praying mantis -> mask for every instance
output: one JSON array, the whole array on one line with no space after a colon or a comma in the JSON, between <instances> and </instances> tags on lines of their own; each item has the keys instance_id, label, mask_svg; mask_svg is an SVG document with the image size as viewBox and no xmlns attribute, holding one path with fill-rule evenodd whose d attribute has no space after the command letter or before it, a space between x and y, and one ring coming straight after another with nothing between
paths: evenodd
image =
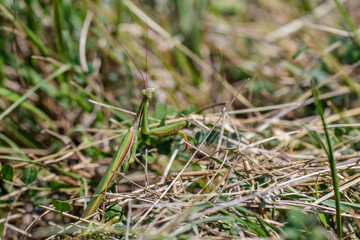
<instances>
[{"instance_id":1,"label":"praying mantis","mask_svg":"<svg viewBox=\"0 0 360 240\"><path fill-rule=\"evenodd\" d=\"M146 51L146 78L144 78L139 68L123 44L119 42L136 67L142 79L144 80L146 88L142 90L142 100L136 114L135 118L123 139L104 174L99 183L85 210L82 215L83 218L87 217L93 213L102 203L104 199L104 194L107 188L109 188L113 183L116 175L122 165L125 172L128 167L130 157L135 155L137 147L137 143L139 131L141 129L140 133L142 134L156 136L167 136L175 134L182 134L186 143L187 141L186 135L179 130L186 126L186 121L182 121L159 127L150 129L148 117L149 107L149 103L154 95L156 89L148 87L147 78L147 48ZM188 148L187 143L185 147Z\"/></svg>"}]
</instances>

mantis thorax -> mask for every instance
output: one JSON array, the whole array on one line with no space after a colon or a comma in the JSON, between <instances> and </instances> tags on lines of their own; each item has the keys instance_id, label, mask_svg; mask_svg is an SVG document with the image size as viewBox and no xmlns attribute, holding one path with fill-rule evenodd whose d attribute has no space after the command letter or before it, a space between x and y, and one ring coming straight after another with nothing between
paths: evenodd
<instances>
[{"instance_id":1,"label":"mantis thorax","mask_svg":"<svg viewBox=\"0 0 360 240\"><path fill-rule=\"evenodd\" d=\"M141 93L142 93L142 95L146 97L146 98L150 100L153 96L155 93L155 89L153 88L147 88L143 89Z\"/></svg>"}]
</instances>

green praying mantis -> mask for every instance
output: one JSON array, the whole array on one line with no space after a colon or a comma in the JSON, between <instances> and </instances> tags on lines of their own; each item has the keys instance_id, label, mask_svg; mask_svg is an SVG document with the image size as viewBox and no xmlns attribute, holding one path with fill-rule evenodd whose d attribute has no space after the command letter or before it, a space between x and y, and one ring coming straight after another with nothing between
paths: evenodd
<instances>
[{"instance_id":1,"label":"green praying mantis","mask_svg":"<svg viewBox=\"0 0 360 240\"><path fill-rule=\"evenodd\" d=\"M179 130L185 127L187 121L182 121L159 127L150 129L148 117L149 107L149 103L155 93L155 88L148 88L147 77L147 51L146 54L146 78L144 78L139 68L123 44L120 42L122 47L133 62L145 83L146 88L142 90L142 100L136 114L135 118L123 139L118 149L96 189L90 201L82 215L83 218L87 217L93 213L102 203L104 199L104 194L107 188L108 188L113 184L115 177L121 166L126 171L130 157L135 155L137 147L137 143L139 131L141 129L140 133L147 135L160 136L167 136L175 134L182 134L185 140L186 148L188 148L186 135Z\"/></svg>"}]
</instances>

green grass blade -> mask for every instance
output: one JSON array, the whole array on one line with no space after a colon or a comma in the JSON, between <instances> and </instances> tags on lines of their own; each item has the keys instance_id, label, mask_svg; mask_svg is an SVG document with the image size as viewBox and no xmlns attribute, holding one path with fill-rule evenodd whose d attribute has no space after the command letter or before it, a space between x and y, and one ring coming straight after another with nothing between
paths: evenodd
<instances>
[{"instance_id":1,"label":"green grass blade","mask_svg":"<svg viewBox=\"0 0 360 240\"><path fill-rule=\"evenodd\" d=\"M3 15L11 20L15 19L15 22L20 25L20 26L24 31L29 38L38 48L45 57L49 56L49 53L46 47L38 37L29 27L22 23L19 19L14 17L11 10L3 3L2 2L2 6L1 10L6 13Z\"/></svg>"},{"instance_id":2,"label":"green grass blade","mask_svg":"<svg viewBox=\"0 0 360 240\"><path fill-rule=\"evenodd\" d=\"M319 99L315 81L313 80L312 79L311 85L313 97L315 98L315 103L317 111L321 118L325 133L326 138L326 142L328 151L324 149L327 153L329 161L333 183L333 187L335 199L336 215L336 221L338 238L341 239L342 237L341 211L340 202L340 196L338 180L337 173L336 164L330 139L330 135L329 135L323 113L323 108L320 100Z\"/></svg>"},{"instance_id":3,"label":"green grass blade","mask_svg":"<svg viewBox=\"0 0 360 240\"><path fill-rule=\"evenodd\" d=\"M305 127L309 132L312 137L316 140L326 153L328 157L329 156L329 152L326 146L317 134L318 133L316 133L312 130L305 126Z\"/></svg>"},{"instance_id":4,"label":"green grass blade","mask_svg":"<svg viewBox=\"0 0 360 240\"><path fill-rule=\"evenodd\" d=\"M64 45L62 35L62 30L60 14L59 0L53 0L53 1L54 21L56 37L56 40L57 50L60 57L62 60L64 53Z\"/></svg>"},{"instance_id":5,"label":"green grass blade","mask_svg":"<svg viewBox=\"0 0 360 240\"><path fill-rule=\"evenodd\" d=\"M16 157L6 156L0 156L0 159L4 159L14 161L27 163L31 165L42 166L40 167L48 168L54 172L57 172L64 176L66 176L72 178L76 180L81 180L82 178L82 177L75 173L65 170L61 168L57 167L47 164L36 162L34 162L34 161Z\"/></svg>"},{"instance_id":6,"label":"green grass blade","mask_svg":"<svg viewBox=\"0 0 360 240\"><path fill-rule=\"evenodd\" d=\"M360 39L359 35L358 35L355 27L352 22L348 13L341 2L339 0L335 0L337 7L345 19L347 23L351 29L352 32L354 36L358 43L358 44L360 48Z\"/></svg>"},{"instance_id":7,"label":"green grass blade","mask_svg":"<svg viewBox=\"0 0 360 240\"><path fill-rule=\"evenodd\" d=\"M22 108L23 108L33 113L38 116L42 119L53 129L55 129L55 126L50 117L43 111L40 108L36 107L29 102L25 101L21 104ZM10 101L15 102L22 96L20 96L16 93L9 90L5 88L1 88L0 86L0 96L5 98L9 100Z\"/></svg>"},{"instance_id":8,"label":"green grass blade","mask_svg":"<svg viewBox=\"0 0 360 240\"><path fill-rule=\"evenodd\" d=\"M23 102L33 93L48 82L53 79L65 72L69 70L72 67L69 65L64 65L58 69L50 75L38 83L32 88L28 91L21 97L9 107L1 114L0 115L0 121L12 111L16 108Z\"/></svg>"}]
</instances>

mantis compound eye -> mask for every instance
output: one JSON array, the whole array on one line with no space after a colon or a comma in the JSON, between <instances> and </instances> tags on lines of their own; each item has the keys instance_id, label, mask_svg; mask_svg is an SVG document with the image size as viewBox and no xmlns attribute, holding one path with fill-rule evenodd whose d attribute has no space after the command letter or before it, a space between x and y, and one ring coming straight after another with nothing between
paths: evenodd
<instances>
[{"instance_id":1,"label":"mantis compound eye","mask_svg":"<svg viewBox=\"0 0 360 240\"><path fill-rule=\"evenodd\" d=\"M155 92L155 89L153 88L147 88L142 90L142 95L149 99L151 99L153 96Z\"/></svg>"}]
</instances>

